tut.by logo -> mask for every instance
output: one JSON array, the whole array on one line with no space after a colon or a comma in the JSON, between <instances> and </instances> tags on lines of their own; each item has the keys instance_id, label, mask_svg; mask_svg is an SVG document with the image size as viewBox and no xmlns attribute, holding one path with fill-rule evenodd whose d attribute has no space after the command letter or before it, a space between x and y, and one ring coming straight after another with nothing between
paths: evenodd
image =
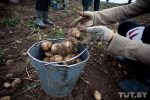
<instances>
[{"instance_id":1,"label":"tut.by logo","mask_svg":"<svg viewBox=\"0 0 150 100\"><path fill-rule=\"evenodd\" d=\"M120 97L121 98L146 98L147 94L147 92L118 92L118 93Z\"/></svg>"}]
</instances>

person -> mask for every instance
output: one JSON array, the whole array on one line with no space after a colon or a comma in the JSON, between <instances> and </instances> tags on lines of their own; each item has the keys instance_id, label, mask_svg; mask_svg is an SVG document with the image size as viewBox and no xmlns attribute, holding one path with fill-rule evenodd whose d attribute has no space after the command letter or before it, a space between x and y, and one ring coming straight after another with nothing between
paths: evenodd
<instances>
[{"instance_id":1,"label":"person","mask_svg":"<svg viewBox=\"0 0 150 100\"><path fill-rule=\"evenodd\" d=\"M46 24L53 25L55 24L53 22L49 20L48 16L48 12L50 1L48 0L36 0L35 5L35 11L36 25L40 27L41 28L46 28Z\"/></svg>"},{"instance_id":2,"label":"person","mask_svg":"<svg viewBox=\"0 0 150 100\"><path fill-rule=\"evenodd\" d=\"M88 11L80 13L80 17L71 23L71 27L74 27L79 25L85 27L81 28L84 31L88 32L95 33L103 40L109 43L107 49L110 54L117 56L122 56L130 60L137 62L141 62L140 71L144 69L144 68L145 67L141 67L144 63L146 66L150 66L150 56L148 56L150 53L150 45L148 42L144 42L139 40L137 42L136 38L135 40L128 37L126 37L115 32L103 25L113 24L111 23L119 22L123 21L132 17L134 17L140 15L145 14L150 12L150 0L136 0L135 2L130 4L116 7L111 8L96 12L92 12ZM125 91L150 91L150 77L149 73L146 77L142 77L142 81L144 81L144 83L140 81L135 79L129 80L124 80L118 83L119 87ZM136 31L141 33L140 38L141 40L144 32ZM150 34L150 30L149 32L148 30L145 36L150 36L147 34ZM144 31L145 31L145 29L141 30ZM143 74L146 71L144 70ZM137 25L135 28L138 27ZM100 26L95 26L98 25ZM149 38L150 38L150 37L146 37Z\"/></svg>"},{"instance_id":3,"label":"person","mask_svg":"<svg viewBox=\"0 0 150 100\"><path fill-rule=\"evenodd\" d=\"M93 0L82 0L83 11L89 11L89 8L92 4ZM94 11L99 11L100 7L100 0L94 0Z\"/></svg>"}]
</instances>

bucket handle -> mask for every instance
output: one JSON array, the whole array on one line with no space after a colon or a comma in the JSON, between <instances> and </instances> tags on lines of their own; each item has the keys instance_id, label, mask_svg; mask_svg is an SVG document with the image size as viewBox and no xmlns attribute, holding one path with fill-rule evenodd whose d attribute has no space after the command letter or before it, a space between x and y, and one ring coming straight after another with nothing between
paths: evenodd
<instances>
[{"instance_id":1,"label":"bucket handle","mask_svg":"<svg viewBox=\"0 0 150 100\"><path fill-rule=\"evenodd\" d=\"M88 48L85 48L81 53L74 57L68 60L63 61L55 62L46 63L45 66L51 65L52 66L66 66L67 68L67 65L60 65L57 63L61 63L70 61L75 59L82 55Z\"/></svg>"}]
</instances>

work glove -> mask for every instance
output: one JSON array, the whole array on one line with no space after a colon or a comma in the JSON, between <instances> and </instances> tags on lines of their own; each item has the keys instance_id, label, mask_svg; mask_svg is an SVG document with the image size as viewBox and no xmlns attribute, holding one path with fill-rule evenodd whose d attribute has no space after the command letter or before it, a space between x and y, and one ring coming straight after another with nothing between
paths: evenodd
<instances>
[{"instance_id":1,"label":"work glove","mask_svg":"<svg viewBox=\"0 0 150 100\"><path fill-rule=\"evenodd\" d=\"M112 39L115 33L111 30L105 26L96 26L90 27L80 26L80 30L84 32L90 33L94 33L102 40L110 42Z\"/></svg>"},{"instance_id":2,"label":"work glove","mask_svg":"<svg viewBox=\"0 0 150 100\"><path fill-rule=\"evenodd\" d=\"M81 12L79 13L80 17L72 22L70 26L73 27L77 27L78 25L91 26L95 23L94 22L93 19L94 21L94 16L93 12L87 11L83 12Z\"/></svg>"}]
</instances>

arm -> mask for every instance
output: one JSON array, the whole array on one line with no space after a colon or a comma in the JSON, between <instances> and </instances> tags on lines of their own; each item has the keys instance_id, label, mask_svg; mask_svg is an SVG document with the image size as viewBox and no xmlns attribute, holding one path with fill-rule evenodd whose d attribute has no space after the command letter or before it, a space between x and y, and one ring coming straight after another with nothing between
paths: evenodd
<instances>
[{"instance_id":1,"label":"arm","mask_svg":"<svg viewBox=\"0 0 150 100\"><path fill-rule=\"evenodd\" d=\"M126 19L137 16L143 14L150 12L150 0L136 0L136 2L126 5L115 7L109 9L101 10L103 11L98 11L94 12L94 25L98 25L101 24L101 25L114 23L115 22L119 22Z\"/></svg>"},{"instance_id":2,"label":"arm","mask_svg":"<svg viewBox=\"0 0 150 100\"><path fill-rule=\"evenodd\" d=\"M129 39L121 36L117 34L116 33L113 37L113 38L108 47L108 51L112 54L116 55L120 55L132 60L139 61L141 61L142 62L150 65L150 45L142 43L143 42L139 42L132 40Z\"/></svg>"}]
</instances>

